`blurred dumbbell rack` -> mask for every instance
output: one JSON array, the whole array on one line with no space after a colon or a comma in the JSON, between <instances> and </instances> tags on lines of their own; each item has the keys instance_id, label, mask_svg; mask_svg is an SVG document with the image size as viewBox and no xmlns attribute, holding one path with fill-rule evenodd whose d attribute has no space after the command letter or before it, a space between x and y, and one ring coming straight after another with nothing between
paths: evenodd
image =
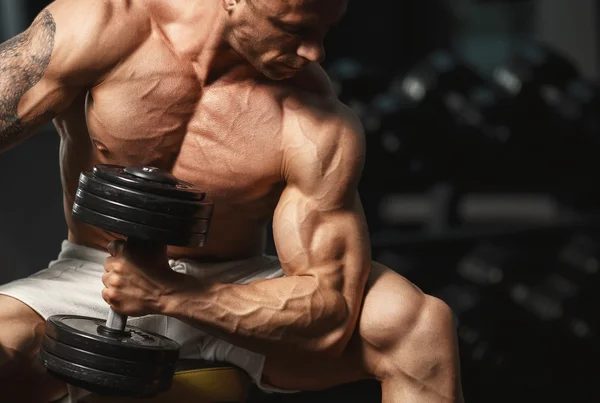
<instances>
[{"instance_id":1,"label":"blurred dumbbell rack","mask_svg":"<svg viewBox=\"0 0 600 403\"><path fill-rule=\"evenodd\" d=\"M600 341L597 336L599 322L596 308L599 302L600 214L576 214L572 212L536 222L487 225L461 225L446 217L454 214L451 206L443 206L444 202L456 205L448 196L452 191L435 193L446 200L432 206L439 209L438 217L431 217L435 225L424 224L420 229L382 227L372 230L373 258L393 268L425 291L446 301L457 315L466 401L504 402L509 401L535 401L556 402L571 399L588 402L599 401L593 382L594 372L588 370L600 357Z\"/></svg>"},{"instance_id":2,"label":"blurred dumbbell rack","mask_svg":"<svg viewBox=\"0 0 600 403\"><path fill-rule=\"evenodd\" d=\"M556 144L546 144L538 150L530 145L496 160L487 159L451 143L456 130L472 135L473 127L464 127L472 111L461 107L461 97L445 97L454 103L462 122L447 129L448 118L434 105L425 116L439 121L433 123L415 115L389 95L406 72L392 73L344 60L332 76L337 81L340 99L354 109L363 123L367 137L367 162L359 190L369 224L374 258L402 274L426 292L445 300L453 309L457 318L464 391L467 402L600 402L600 394L594 386L595 371L591 369L600 357L599 321L596 307L600 301L600 201L595 188L599 174L594 151L580 146L577 139L555 137ZM552 112L525 119L523 134L538 129L527 142L555 136ZM413 86L402 85L418 97L431 76L431 65L423 69ZM570 77L576 75L559 59L550 70ZM442 133L430 137L421 127L437 128ZM557 113L568 112L569 103L556 103ZM450 79L450 92L460 93L459 84ZM438 55L433 58L437 66L451 64ZM557 129L569 135L573 121ZM457 71L465 80L469 87L469 72ZM477 151L494 151L494 145Z\"/></svg>"}]
</instances>

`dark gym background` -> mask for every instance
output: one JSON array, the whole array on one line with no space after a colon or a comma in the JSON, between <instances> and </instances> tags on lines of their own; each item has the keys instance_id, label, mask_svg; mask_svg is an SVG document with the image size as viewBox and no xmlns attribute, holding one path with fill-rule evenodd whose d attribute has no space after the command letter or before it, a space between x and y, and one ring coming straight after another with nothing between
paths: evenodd
<instances>
[{"instance_id":1,"label":"dark gym background","mask_svg":"<svg viewBox=\"0 0 600 403\"><path fill-rule=\"evenodd\" d=\"M467 402L600 402L600 394L595 386L600 343L598 339L599 265L597 148L600 143L600 94L596 83L600 72L600 7L595 0L555 0L521 1L465 0L371 1L351 0L347 18L327 37L328 60L324 63L339 89L340 98L357 110L367 130L368 152L361 193L370 224L374 258L390 265L426 291L441 298L453 307L458 317L464 392ZM59 138L51 125L20 146L0 156L0 284L42 270L56 255L66 232L63 216L58 160ZM319 393L269 397L270 401L380 402L378 385L364 382ZM42 0L0 0L0 42L22 31L47 2ZM527 44L535 45L524 53L518 53Z\"/></svg>"}]
</instances>

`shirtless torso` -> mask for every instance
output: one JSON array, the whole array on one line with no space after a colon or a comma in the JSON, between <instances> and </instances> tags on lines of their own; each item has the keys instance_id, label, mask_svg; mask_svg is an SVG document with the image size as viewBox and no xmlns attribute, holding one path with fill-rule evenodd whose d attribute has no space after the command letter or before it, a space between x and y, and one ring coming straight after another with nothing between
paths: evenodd
<instances>
[{"instance_id":1,"label":"shirtless torso","mask_svg":"<svg viewBox=\"0 0 600 403\"><path fill-rule=\"evenodd\" d=\"M209 261L242 259L264 253L266 224L273 219L273 235L283 276L245 283L207 282L168 269L163 259L144 259L146 251L131 252L126 242L113 242L104 264L102 299L119 313L132 317L159 314L174 318L265 357L261 378L280 390L316 390L361 379L381 380L383 402L462 402L460 375L453 313L445 303L424 293L392 270L371 260L369 233L357 190L366 154L363 128L353 112L339 102L320 63L324 55L323 40L328 29L344 14L348 0L55 0L39 15L28 30L0 45L0 152L17 145L52 118L61 136L61 169L70 241L104 250L115 236L71 220L70 213L80 173L98 163L158 166L203 189L216 204L206 247L199 249L170 248L170 257ZM31 366L41 340L37 335L44 322L32 307L12 296L24 283L17 281L3 288L5 295L0 295L0 387L19 396L12 401L46 401L65 392L65 386ZM16 381L2 374L16 373L14 367L30 373L32 382ZM37 297L38 287L31 283L36 304L55 304ZM73 307L80 301L67 294ZM41 395L25 399L23 393ZM29 385L25 391L16 384Z\"/></svg>"},{"instance_id":2,"label":"shirtless torso","mask_svg":"<svg viewBox=\"0 0 600 403\"><path fill-rule=\"evenodd\" d=\"M292 139L298 146L299 136L285 136L298 127L292 123L318 110L320 115L326 114L327 109L339 108L324 72L316 63L285 82L273 82L258 72L249 73L244 66L237 66L211 78L202 49L210 39L207 30L204 38L196 38L191 51L181 44L190 42L174 33L170 36L167 26L174 13L182 12L161 3L160 9L155 2L107 0L99 11L103 16L104 27L97 28L107 35L116 36L123 33L123 26L137 35L120 51L118 64L104 70L91 88L82 90L68 108L54 120L62 139L61 167L65 198L64 206L69 229L69 241L102 249L116 236L73 220L70 215L79 173L97 163L112 163L120 165L151 165L170 170L174 175L203 189L216 204L208 243L201 249L169 248L170 256L175 258L186 257L205 260L238 259L264 253L266 225L271 219L285 181L283 174L284 152ZM107 17L109 10L118 11L118 18ZM207 24L211 23L210 15L204 17Z\"/></svg>"}]
</instances>

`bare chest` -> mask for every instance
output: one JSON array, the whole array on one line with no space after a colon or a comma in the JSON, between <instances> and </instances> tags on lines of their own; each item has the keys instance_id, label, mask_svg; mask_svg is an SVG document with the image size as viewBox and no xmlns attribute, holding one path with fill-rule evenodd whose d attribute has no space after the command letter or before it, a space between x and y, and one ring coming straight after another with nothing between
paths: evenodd
<instances>
[{"instance_id":1,"label":"bare chest","mask_svg":"<svg viewBox=\"0 0 600 403\"><path fill-rule=\"evenodd\" d=\"M193 183L208 192L214 200L230 204L257 202L272 194L274 185L280 182L280 172L282 155L281 136L282 119L280 109L267 89L255 83L216 83L203 87L192 65L184 63L167 52L149 49L126 63L105 82L91 91L86 104L86 117L96 161L124 165L147 164L167 169L180 178Z\"/></svg>"}]
</instances>

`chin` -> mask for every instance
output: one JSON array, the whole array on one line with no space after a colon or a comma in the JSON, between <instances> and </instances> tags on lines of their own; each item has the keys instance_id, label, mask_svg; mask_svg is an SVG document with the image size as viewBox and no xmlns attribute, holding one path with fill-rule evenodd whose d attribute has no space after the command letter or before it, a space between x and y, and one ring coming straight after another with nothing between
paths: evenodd
<instances>
[{"instance_id":1,"label":"chin","mask_svg":"<svg viewBox=\"0 0 600 403\"><path fill-rule=\"evenodd\" d=\"M285 71L269 69L263 69L262 71L263 75L272 80L279 81L291 78L292 77L298 72L294 71Z\"/></svg>"},{"instance_id":2,"label":"chin","mask_svg":"<svg viewBox=\"0 0 600 403\"><path fill-rule=\"evenodd\" d=\"M296 73L294 72L290 73L281 73L277 76L273 77L270 78L275 81L280 81L292 78L294 77Z\"/></svg>"}]
</instances>

